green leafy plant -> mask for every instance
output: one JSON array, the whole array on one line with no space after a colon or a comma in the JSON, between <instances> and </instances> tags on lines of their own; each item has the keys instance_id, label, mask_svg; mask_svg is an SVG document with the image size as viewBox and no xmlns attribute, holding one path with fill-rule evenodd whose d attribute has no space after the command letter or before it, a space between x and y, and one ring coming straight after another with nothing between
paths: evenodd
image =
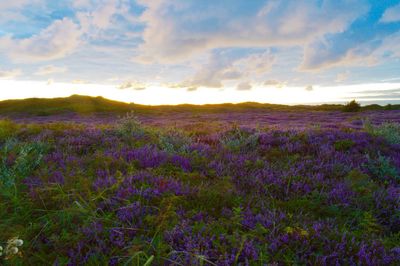
<instances>
[{"instance_id":1,"label":"green leafy plant","mask_svg":"<svg viewBox=\"0 0 400 266\"><path fill-rule=\"evenodd\" d=\"M0 151L1 158L0 161L0 183L2 187L1 191L4 195L8 193L10 188L14 188L16 194L16 183L18 179L22 179L29 176L34 169L39 166L46 150L47 146L43 144L38 142L34 143L21 143L14 139L8 139L3 145Z\"/></svg>"}]
</instances>

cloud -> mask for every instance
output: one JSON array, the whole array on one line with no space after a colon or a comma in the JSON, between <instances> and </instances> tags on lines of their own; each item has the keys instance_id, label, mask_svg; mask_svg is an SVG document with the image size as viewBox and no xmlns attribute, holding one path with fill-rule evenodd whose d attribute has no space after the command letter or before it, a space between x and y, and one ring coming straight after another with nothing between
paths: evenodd
<instances>
[{"instance_id":1,"label":"cloud","mask_svg":"<svg viewBox=\"0 0 400 266\"><path fill-rule=\"evenodd\" d=\"M21 75L21 70L17 69L12 69L14 70L0 70L0 79L11 79L15 78L20 75Z\"/></svg>"},{"instance_id":2,"label":"cloud","mask_svg":"<svg viewBox=\"0 0 400 266\"><path fill-rule=\"evenodd\" d=\"M272 67L276 60L276 58L274 54L272 54L270 50L268 50L262 53L255 53L250 55L235 62L235 66L241 69L242 69L249 74L262 74L267 72L271 70Z\"/></svg>"},{"instance_id":3,"label":"cloud","mask_svg":"<svg viewBox=\"0 0 400 266\"><path fill-rule=\"evenodd\" d=\"M395 77L397 78L393 78L385 79L381 80L381 82L385 82L386 84L386 82L390 83L391 82L396 83L400 82L400 77Z\"/></svg>"},{"instance_id":4,"label":"cloud","mask_svg":"<svg viewBox=\"0 0 400 266\"><path fill-rule=\"evenodd\" d=\"M247 91L252 89L252 85L248 82L241 82L243 83L239 83L236 88L237 90L242 91Z\"/></svg>"},{"instance_id":5,"label":"cloud","mask_svg":"<svg viewBox=\"0 0 400 266\"><path fill-rule=\"evenodd\" d=\"M307 46L304 53L304 58L302 63L299 68L300 71L319 71L330 68L340 66L357 66L355 65L370 66L375 65L379 62L378 57L374 53L382 44L382 40L376 36L365 37L369 40L360 40L356 38L350 38L341 35L339 36L333 36L329 39L326 39L315 42Z\"/></svg>"},{"instance_id":6,"label":"cloud","mask_svg":"<svg viewBox=\"0 0 400 266\"><path fill-rule=\"evenodd\" d=\"M219 50L211 53L207 63L201 65L200 67L191 78L175 86L188 88L189 87L193 89L198 87L221 88L224 86L222 82L230 80L236 80L256 74L261 74L270 70L275 61L275 57L269 50L259 53L253 53L246 55L237 54L233 52L235 50Z\"/></svg>"},{"instance_id":7,"label":"cloud","mask_svg":"<svg viewBox=\"0 0 400 266\"><path fill-rule=\"evenodd\" d=\"M282 82L277 80L268 80L264 82L264 86L271 87L282 88L286 86L286 82Z\"/></svg>"},{"instance_id":8,"label":"cloud","mask_svg":"<svg viewBox=\"0 0 400 266\"><path fill-rule=\"evenodd\" d=\"M313 86L311 85L309 85L305 87L305 90L308 91L313 91Z\"/></svg>"},{"instance_id":9,"label":"cloud","mask_svg":"<svg viewBox=\"0 0 400 266\"><path fill-rule=\"evenodd\" d=\"M347 80L349 76L350 73L347 70L346 72L338 73L336 77L335 82L340 83Z\"/></svg>"},{"instance_id":10,"label":"cloud","mask_svg":"<svg viewBox=\"0 0 400 266\"><path fill-rule=\"evenodd\" d=\"M46 61L62 58L71 53L77 48L80 42L80 37L81 35L78 27L71 19L66 18L54 21L51 25L37 34L25 39L14 39L9 36L4 37L0 39L0 48L10 51L7 53L14 61L21 62Z\"/></svg>"},{"instance_id":11,"label":"cloud","mask_svg":"<svg viewBox=\"0 0 400 266\"><path fill-rule=\"evenodd\" d=\"M382 16L380 20L380 22L384 23L399 22L400 20L400 4L399 4L397 5L396 5L387 9L386 10Z\"/></svg>"},{"instance_id":12,"label":"cloud","mask_svg":"<svg viewBox=\"0 0 400 266\"><path fill-rule=\"evenodd\" d=\"M264 47L282 45L305 45L326 35L342 32L357 18L368 10L368 3L363 0L327 0L297 1L293 0L283 1L253 2L249 7L250 13L242 14L244 1L187 1L179 0L175 1L159 0L150 1L140 0L138 2L146 8L140 18L145 27L143 34L143 42L139 47L137 59L143 62L173 62L185 60L191 56L214 48L235 47Z\"/></svg>"},{"instance_id":13,"label":"cloud","mask_svg":"<svg viewBox=\"0 0 400 266\"><path fill-rule=\"evenodd\" d=\"M131 89L139 91L140 90L144 90L148 87L144 84L139 82L133 81L127 81L118 86L118 88L123 90L126 89Z\"/></svg>"},{"instance_id":14,"label":"cloud","mask_svg":"<svg viewBox=\"0 0 400 266\"><path fill-rule=\"evenodd\" d=\"M234 57L228 52L224 51L215 51L210 55L207 63L201 65L199 69L195 73L192 77L178 85L178 87L192 87L190 88L204 87L219 88L223 87L223 80L232 80L239 79L243 74L233 67L233 63L238 59Z\"/></svg>"},{"instance_id":15,"label":"cloud","mask_svg":"<svg viewBox=\"0 0 400 266\"><path fill-rule=\"evenodd\" d=\"M400 47L398 44L400 41L400 31L396 31L391 29L388 33L377 30L366 32L358 32L357 34L353 32L335 35L313 43L307 46L304 53L303 61L298 70L303 71L320 71L334 67L351 66L361 66L365 67L378 65L385 59L396 58L400 58ZM389 35L391 30L396 32ZM356 36L351 35L356 34Z\"/></svg>"},{"instance_id":16,"label":"cloud","mask_svg":"<svg viewBox=\"0 0 400 266\"><path fill-rule=\"evenodd\" d=\"M38 2L37 0L14 0L12 1L1 1L0 4L0 10L3 11L3 10L16 9L20 8L28 4Z\"/></svg>"},{"instance_id":17,"label":"cloud","mask_svg":"<svg viewBox=\"0 0 400 266\"><path fill-rule=\"evenodd\" d=\"M90 35L96 36L99 30L103 30L108 28L111 26L113 17L119 10L117 7L119 0L112 0L104 1L99 4L93 6L86 2L81 0L78 6L81 7L94 7L94 9L90 11L82 11L77 13L77 17L83 32Z\"/></svg>"},{"instance_id":18,"label":"cloud","mask_svg":"<svg viewBox=\"0 0 400 266\"><path fill-rule=\"evenodd\" d=\"M40 67L36 73L34 74L37 75L47 75L57 73L62 73L67 71L67 68L63 67L59 67L52 65L48 65L46 66Z\"/></svg>"},{"instance_id":19,"label":"cloud","mask_svg":"<svg viewBox=\"0 0 400 266\"><path fill-rule=\"evenodd\" d=\"M78 79L76 79L71 82L74 84L89 84L90 82L84 80Z\"/></svg>"},{"instance_id":20,"label":"cloud","mask_svg":"<svg viewBox=\"0 0 400 266\"><path fill-rule=\"evenodd\" d=\"M394 89L390 89L366 90L362 91L354 92L356 94L360 94L364 95L369 94L393 94L395 95L400 94L400 88L396 88Z\"/></svg>"},{"instance_id":21,"label":"cloud","mask_svg":"<svg viewBox=\"0 0 400 266\"><path fill-rule=\"evenodd\" d=\"M72 6L75 8L87 8L91 6L91 1L89 0L76 0L72 1Z\"/></svg>"}]
</instances>

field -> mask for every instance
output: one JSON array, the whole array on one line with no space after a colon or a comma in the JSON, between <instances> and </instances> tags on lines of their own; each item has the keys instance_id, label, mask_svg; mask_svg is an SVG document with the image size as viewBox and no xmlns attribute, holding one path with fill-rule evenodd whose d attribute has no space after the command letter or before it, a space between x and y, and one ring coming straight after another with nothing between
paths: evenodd
<instances>
[{"instance_id":1,"label":"field","mask_svg":"<svg viewBox=\"0 0 400 266\"><path fill-rule=\"evenodd\" d=\"M400 110L364 110L354 113L345 113L332 106L328 110L275 107L262 108L240 106L228 113L225 106L215 109L189 111L176 109L141 110L125 114L129 110L126 106L116 112L106 113L107 108L75 112L67 108L59 112L50 108L33 113L23 112L12 104L0 104L0 183L0 254L0 264L9 265L377 265L400 265Z\"/></svg>"}]
</instances>

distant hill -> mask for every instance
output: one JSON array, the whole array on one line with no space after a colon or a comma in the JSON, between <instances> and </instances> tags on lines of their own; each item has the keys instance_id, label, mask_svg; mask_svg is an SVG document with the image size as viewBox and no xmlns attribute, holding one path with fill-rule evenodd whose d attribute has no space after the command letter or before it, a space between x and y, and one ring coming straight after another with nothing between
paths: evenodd
<instances>
[{"instance_id":1,"label":"distant hill","mask_svg":"<svg viewBox=\"0 0 400 266\"><path fill-rule=\"evenodd\" d=\"M310 105L299 105L293 106L273 104L265 104L253 102L248 102L236 104L227 103L223 104L189 105L191 104L150 106L130 103L131 104L111 100L101 97L94 97L77 95L73 95L65 98L33 98L17 100L10 100L0 101L0 114L7 115L19 114L45 116L56 114L74 113L83 114L106 113L113 113L120 114L132 111L139 113L150 113L148 114L179 112L210 112L214 112L257 111L265 110L274 111L340 111L344 105L336 104ZM400 109L400 105L387 105L385 106L375 105L362 106L362 110L394 110Z\"/></svg>"}]
</instances>

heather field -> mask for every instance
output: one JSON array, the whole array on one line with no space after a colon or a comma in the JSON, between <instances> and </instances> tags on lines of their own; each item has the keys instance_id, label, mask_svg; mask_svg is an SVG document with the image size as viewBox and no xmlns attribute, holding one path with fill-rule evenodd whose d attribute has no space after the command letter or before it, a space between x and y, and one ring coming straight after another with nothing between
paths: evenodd
<instances>
[{"instance_id":1,"label":"heather field","mask_svg":"<svg viewBox=\"0 0 400 266\"><path fill-rule=\"evenodd\" d=\"M0 265L10 265L298 265L400 265L400 110L378 110L346 113L338 111L284 111L242 110L235 112L170 112L163 114L130 113L123 115L74 113L40 116L3 114L0 123Z\"/></svg>"}]
</instances>

